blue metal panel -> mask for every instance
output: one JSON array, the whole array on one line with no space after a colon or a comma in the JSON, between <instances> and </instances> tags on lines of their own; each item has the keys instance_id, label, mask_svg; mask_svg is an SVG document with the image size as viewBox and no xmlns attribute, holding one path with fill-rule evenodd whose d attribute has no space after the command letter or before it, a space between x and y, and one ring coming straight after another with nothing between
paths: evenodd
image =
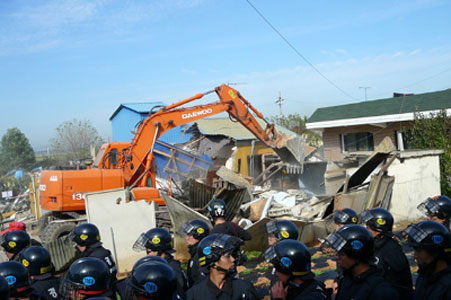
<instances>
[{"instance_id":1,"label":"blue metal panel","mask_svg":"<svg viewBox=\"0 0 451 300\"><path fill-rule=\"evenodd\" d=\"M155 144L154 151L154 167L157 177L167 179L171 176L176 182L180 182L190 177L193 178L205 178L208 170L212 165L212 160L207 157L200 157L165 143L159 141Z\"/></svg>"},{"instance_id":2,"label":"blue metal panel","mask_svg":"<svg viewBox=\"0 0 451 300\"><path fill-rule=\"evenodd\" d=\"M127 108L123 108L118 112L112 120L113 141L120 142L131 142L134 136L132 132L134 129L136 124L141 121L141 115Z\"/></svg>"}]
</instances>

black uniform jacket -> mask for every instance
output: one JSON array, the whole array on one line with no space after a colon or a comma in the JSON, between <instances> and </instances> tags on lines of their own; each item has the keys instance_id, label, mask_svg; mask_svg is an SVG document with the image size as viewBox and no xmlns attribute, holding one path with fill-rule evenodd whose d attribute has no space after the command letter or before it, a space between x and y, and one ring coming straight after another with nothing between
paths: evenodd
<instances>
[{"instance_id":1,"label":"black uniform jacket","mask_svg":"<svg viewBox=\"0 0 451 300\"><path fill-rule=\"evenodd\" d=\"M191 287L198 283L199 282L204 278L205 278L205 274L202 272L199 264L198 259L197 249L198 243L195 243L197 244L188 247L189 252L191 256L191 257L188 262L187 269L187 274L188 286Z\"/></svg>"},{"instance_id":2,"label":"black uniform jacket","mask_svg":"<svg viewBox=\"0 0 451 300\"><path fill-rule=\"evenodd\" d=\"M210 234L215 234L213 233L220 234L226 234L237 237L244 241L250 240L252 238L250 234L245 230L243 228L232 222L223 222L225 223L216 224L211 231Z\"/></svg>"},{"instance_id":3,"label":"black uniform jacket","mask_svg":"<svg viewBox=\"0 0 451 300\"><path fill-rule=\"evenodd\" d=\"M425 275L419 274L417 278L415 286L414 299L417 300L451 300L451 266L448 266L447 268L435 274Z\"/></svg>"},{"instance_id":4,"label":"black uniform jacket","mask_svg":"<svg viewBox=\"0 0 451 300\"><path fill-rule=\"evenodd\" d=\"M105 262L109 269L112 280L113 283L116 279L117 270L115 262L110 251L106 249L102 246L101 242L97 242L90 246L83 252L81 252L80 257L92 257L100 259Z\"/></svg>"},{"instance_id":5,"label":"black uniform jacket","mask_svg":"<svg viewBox=\"0 0 451 300\"><path fill-rule=\"evenodd\" d=\"M166 253L165 257L164 257L168 263L168 264L174 271L176 276L177 282L177 287L178 291L184 293L188 289L186 276L183 270L179 261L174 259L174 257L170 254Z\"/></svg>"},{"instance_id":6,"label":"black uniform jacket","mask_svg":"<svg viewBox=\"0 0 451 300\"><path fill-rule=\"evenodd\" d=\"M216 299L223 300L237 300L241 299L252 300L260 300L255 289L251 283L240 279L234 278L227 278L227 279L222 289L220 289L212 282L208 276L201 281L197 284L188 290L187 296L187 300L212 300Z\"/></svg>"},{"instance_id":7,"label":"black uniform jacket","mask_svg":"<svg viewBox=\"0 0 451 300\"><path fill-rule=\"evenodd\" d=\"M32 288L44 297L49 300L56 299L60 299L59 290L60 285L60 281L59 278L55 277L50 273L34 276L33 280L30 280L30 285L31 283Z\"/></svg>"},{"instance_id":8,"label":"black uniform jacket","mask_svg":"<svg viewBox=\"0 0 451 300\"><path fill-rule=\"evenodd\" d=\"M323 283L318 281L315 279L310 279L312 280L307 280L297 287L291 286L289 287L287 295L286 300L324 300L328 299L325 287ZM273 300L283 300L280 298L273 298Z\"/></svg>"},{"instance_id":9,"label":"black uniform jacket","mask_svg":"<svg viewBox=\"0 0 451 300\"><path fill-rule=\"evenodd\" d=\"M355 277L353 277L345 273L338 285L338 292L335 300L386 300L390 299L397 300L404 300L399 298L397 293L390 283L387 282L375 267L370 267L370 269Z\"/></svg>"},{"instance_id":10,"label":"black uniform jacket","mask_svg":"<svg viewBox=\"0 0 451 300\"><path fill-rule=\"evenodd\" d=\"M413 287L410 267L408 260L397 241L388 236L379 236L374 239L375 259L375 265L381 272L383 276L398 292L400 299L411 299L413 294Z\"/></svg>"}]
</instances>

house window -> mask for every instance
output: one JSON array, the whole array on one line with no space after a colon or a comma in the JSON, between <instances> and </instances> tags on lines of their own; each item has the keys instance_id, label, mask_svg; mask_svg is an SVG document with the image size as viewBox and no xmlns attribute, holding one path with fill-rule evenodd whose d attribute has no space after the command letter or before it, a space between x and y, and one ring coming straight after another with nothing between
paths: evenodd
<instances>
[{"instance_id":1,"label":"house window","mask_svg":"<svg viewBox=\"0 0 451 300\"><path fill-rule=\"evenodd\" d=\"M342 152L346 152L367 151L373 151L374 147L373 134L369 132L359 132L357 133L350 133L341 135L341 144Z\"/></svg>"}]
</instances>

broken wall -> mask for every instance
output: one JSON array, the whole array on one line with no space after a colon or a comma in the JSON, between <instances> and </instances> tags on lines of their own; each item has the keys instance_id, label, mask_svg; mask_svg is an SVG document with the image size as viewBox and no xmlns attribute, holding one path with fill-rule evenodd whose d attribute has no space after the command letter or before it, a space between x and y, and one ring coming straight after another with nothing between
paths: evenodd
<instances>
[{"instance_id":1,"label":"broken wall","mask_svg":"<svg viewBox=\"0 0 451 300\"><path fill-rule=\"evenodd\" d=\"M395 177L395 181L393 191L390 210L397 221L408 219L415 219L423 216L417 208L417 205L429 197L441 194L440 183L440 176L439 155L443 151L433 150L427 151L404 151L399 153L399 156L388 169L388 174Z\"/></svg>"}]
</instances>

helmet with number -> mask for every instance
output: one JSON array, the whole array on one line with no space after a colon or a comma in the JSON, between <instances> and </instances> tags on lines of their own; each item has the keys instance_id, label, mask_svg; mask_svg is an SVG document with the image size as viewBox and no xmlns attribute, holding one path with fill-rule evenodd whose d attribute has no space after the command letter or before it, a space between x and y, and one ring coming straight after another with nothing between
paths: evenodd
<instances>
[{"instance_id":1,"label":"helmet with number","mask_svg":"<svg viewBox=\"0 0 451 300\"><path fill-rule=\"evenodd\" d=\"M208 205L208 214L211 220L212 220L216 219L220 217L225 218L226 214L226 204L224 200L220 199L213 199L215 200L211 200Z\"/></svg>"},{"instance_id":2,"label":"helmet with number","mask_svg":"<svg viewBox=\"0 0 451 300\"><path fill-rule=\"evenodd\" d=\"M369 210L362 212L361 217L362 221L371 229L375 231L383 233L387 233L392 231L394 221L392 214L388 210L381 208L374 208Z\"/></svg>"},{"instance_id":3,"label":"helmet with number","mask_svg":"<svg viewBox=\"0 0 451 300\"><path fill-rule=\"evenodd\" d=\"M349 208L343 208L345 209L335 211L333 214L333 218L335 223L338 224L358 224L359 220L358 215L355 211Z\"/></svg>"},{"instance_id":4,"label":"helmet with number","mask_svg":"<svg viewBox=\"0 0 451 300\"><path fill-rule=\"evenodd\" d=\"M167 229L163 228L153 228L146 232L141 234L140 236L135 242L133 246L133 250L138 251L136 252L143 251L149 249L153 251L165 252L173 249L172 244L172 238L170 233Z\"/></svg>"},{"instance_id":5,"label":"helmet with number","mask_svg":"<svg viewBox=\"0 0 451 300\"><path fill-rule=\"evenodd\" d=\"M139 266L133 270L127 284L127 295L126 299L154 299L169 300L173 299L173 295L177 292L177 285L176 276L172 268L166 264L155 262L148 262Z\"/></svg>"},{"instance_id":6,"label":"helmet with number","mask_svg":"<svg viewBox=\"0 0 451 300\"><path fill-rule=\"evenodd\" d=\"M229 253L233 253L237 249L243 244L242 240L236 237L225 234L211 234L199 242L198 249L197 247L199 264L200 266L209 267L213 265L217 261L221 258L221 256Z\"/></svg>"},{"instance_id":7,"label":"helmet with number","mask_svg":"<svg viewBox=\"0 0 451 300\"><path fill-rule=\"evenodd\" d=\"M109 288L110 274L107 266L101 259L90 257L85 257L77 260L71 265L62 283L62 296L72 299L76 295L75 299L82 295L99 295L105 292Z\"/></svg>"},{"instance_id":8,"label":"helmet with number","mask_svg":"<svg viewBox=\"0 0 451 300\"><path fill-rule=\"evenodd\" d=\"M274 235L275 239L278 241L285 240L283 239L288 239L297 240L299 235L299 233L298 229L294 223L288 220L273 220L266 223L266 230L268 235Z\"/></svg>"},{"instance_id":9,"label":"helmet with number","mask_svg":"<svg viewBox=\"0 0 451 300\"><path fill-rule=\"evenodd\" d=\"M449 197L441 195L441 196L432 197L427 199L420 204L416 207L425 214L430 217L436 216L438 218L444 220L451 219L451 200Z\"/></svg>"},{"instance_id":10,"label":"helmet with number","mask_svg":"<svg viewBox=\"0 0 451 300\"><path fill-rule=\"evenodd\" d=\"M30 237L27 232L23 231L11 231L2 236L1 235L2 242L1 240L1 245L4 249L7 252L16 254L18 253L25 248L30 246Z\"/></svg>"},{"instance_id":11,"label":"helmet with number","mask_svg":"<svg viewBox=\"0 0 451 300\"><path fill-rule=\"evenodd\" d=\"M311 257L310 253L305 245L301 242L294 240L283 240L271 246L265 251L265 257L266 261L272 263L277 271L297 277L303 277L307 275L311 275Z\"/></svg>"},{"instance_id":12,"label":"helmet with number","mask_svg":"<svg viewBox=\"0 0 451 300\"><path fill-rule=\"evenodd\" d=\"M411 247L416 248L424 249L431 252L441 251L450 252L451 250L451 240L450 235L446 227L439 223L434 221L427 220L412 224L402 231L401 234L405 237L407 237L407 242Z\"/></svg>"},{"instance_id":13,"label":"helmet with number","mask_svg":"<svg viewBox=\"0 0 451 300\"><path fill-rule=\"evenodd\" d=\"M84 223L77 226L76 226L68 238L73 241L78 245L80 246L84 246L88 247L100 241L100 234L98 229L94 224L90 223Z\"/></svg>"},{"instance_id":14,"label":"helmet with number","mask_svg":"<svg viewBox=\"0 0 451 300\"><path fill-rule=\"evenodd\" d=\"M7 282L9 286L9 291L12 296L16 296L30 291L29 275L27 270L21 263L14 261L4 262L0 263L0 276L4 277Z\"/></svg>"},{"instance_id":15,"label":"helmet with number","mask_svg":"<svg viewBox=\"0 0 451 300\"><path fill-rule=\"evenodd\" d=\"M194 237L194 238L198 240L202 240L204 238L209 235L210 229L208 223L202 220L196 219L198 220L193 220L185 223L182 228L183 233L186 235L190 235Z\"/></svg>"},{"instance_id":16,"label":"helmet with number","mask_svg":"<svg viewBox=\"0 0 451 300\"><path fill-rule=\"evenodd\" d=\"M4 277L0 276L0 300L9 300L10 297L9 292L9 287L8 283Z\"/></svg>"},{"instance_id":17,"label":"helmet with number","mask_svg":"<svg viewBox=\"0 0 451 300\"><path fill-rule=\"evenodd\" d=\"M348 224L329 235L321 246L321 250L326 254L330 254L343 253L351 258L361 262L366 262L370 261L374 253L373 249L374 241L370 232L363 226L352 224Z\"/></svg>"},{"instance_id":18,"label":"helmet with number","mask_svg":"<svg viewBox=\"0 0 451 300\"><path fill-rule=\"evenodd\" d=\"M30 276L42 275L53 271L53 266L51 260L50 254L47 249L39 246L32 246L28 248L21 254L20 261L28 270Z\"/></svg>"}]
</instances>

